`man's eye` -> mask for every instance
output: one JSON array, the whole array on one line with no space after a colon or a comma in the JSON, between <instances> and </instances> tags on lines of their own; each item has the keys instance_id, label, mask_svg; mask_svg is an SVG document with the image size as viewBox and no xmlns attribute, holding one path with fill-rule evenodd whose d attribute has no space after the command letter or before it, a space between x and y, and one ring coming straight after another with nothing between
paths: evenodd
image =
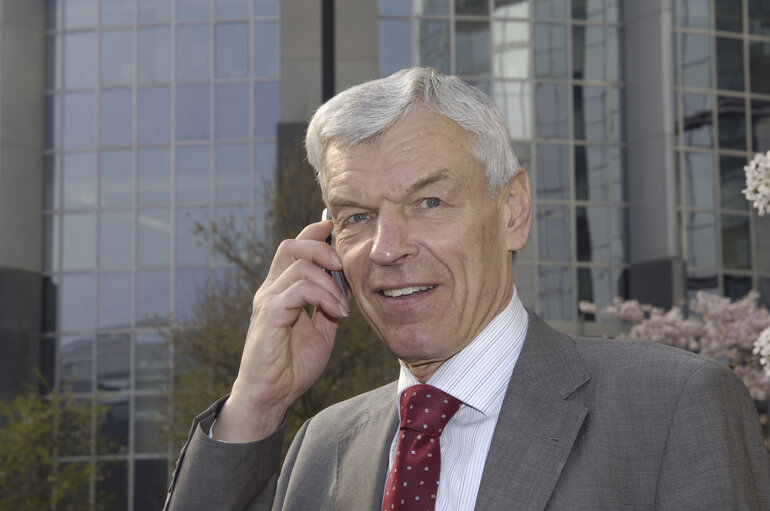
<instances>
[{"instance_id":1,"label":"man's eye","mask_svg":"<svg viewBox=\"0 0 770 511\"><path fill-rule=\"evenodd\" d=\"M359 223L366 220L368 217L368 215L363 213L357 213L359 214L354 214L349 217L347 221L347 223L353 223L351 224Z\"/></svg>"},{"instance_id":2,"label":"man's eye","mask_svg":"<svg viewBox=\"0 0 770 511\"><path fill-rule=\"evenodd\" d=\"M437 198L433 197L423 199L423 206L427 208L436 208L441 205L441 200Z\"/></svg>"}]
</instances>

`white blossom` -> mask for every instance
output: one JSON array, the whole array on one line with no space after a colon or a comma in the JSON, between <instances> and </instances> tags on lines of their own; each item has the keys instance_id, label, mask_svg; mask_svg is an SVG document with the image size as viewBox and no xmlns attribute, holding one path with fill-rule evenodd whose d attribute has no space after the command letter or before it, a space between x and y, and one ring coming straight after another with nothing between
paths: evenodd
<instances>
[{"instance_id":1,"label":"white blossom","mask_svg":"<svg viewBox=\"0 0 770 511\"><path fill-rule=\"evenodd\" d=\"M767 212L770 212L770 149L765 154L757 153L749 164L744 167L746 178L746 187L742 192L748 201L753 201L753 206L759 211L759 215L763 215Z\"/></svg>"},{"instance_id":2,"label":"white blossom","mask_svg":"<svg viewBox=\"0 0 770 511\"><path fill-rule=\"evenodd\" d=\"M759 362L765 373L770 377L770 327L766 327L759 335L754 343L753 353L759 356Z\"/></svg>"}]
</instances>

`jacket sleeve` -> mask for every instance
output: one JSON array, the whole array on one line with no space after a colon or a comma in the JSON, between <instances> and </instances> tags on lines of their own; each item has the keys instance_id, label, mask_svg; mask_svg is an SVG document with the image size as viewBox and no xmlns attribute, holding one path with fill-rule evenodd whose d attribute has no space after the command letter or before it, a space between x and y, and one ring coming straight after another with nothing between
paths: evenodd
<instances>
[{"instance_id":1,"label":"jacket sleeve","mask_svg":"<svg viewBox=\"0 0 770 511\"><path fill-rule=\"evenodd\" d=\"M742 382L731 371L717 363L706 363L692 374L683 389L671 421L657 486L656 509L666 510L685 509L720 509L770 510L770 456L763 442L755 406Z\"/></svg>"},{"instance_id":2,"label":"jacket sleeve","mask_svg":"<svg viewBox=\"0 0 770 511\"><path fill-rule=\"evenodd\" d=\"M248 443L226 443L209 438L208 432L226 397L218 401L202 414L195 418L187 444L182 449L174 471L164 507L166 511L181 510L190 511L220 509L228 509L268 511L272 509L280 466L282 442L284 434L283 427L265 439Z\"/></svg>"}]
</instances>

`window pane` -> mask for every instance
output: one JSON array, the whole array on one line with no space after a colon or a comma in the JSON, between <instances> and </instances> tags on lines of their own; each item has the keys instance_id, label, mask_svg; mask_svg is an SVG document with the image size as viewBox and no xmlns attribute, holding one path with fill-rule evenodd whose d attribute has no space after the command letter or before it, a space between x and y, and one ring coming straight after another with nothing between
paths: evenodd
<instances>
[{"instance_id":1,"label":"window pane","mask_svg":"<svg viewBox=\"0 0 770 511\"><path fill-rule=\"evenodd\" d=\"M132 24L134 19L134 4L132 0L101 0L101 21L103 25L111 25Z\"/></svg>"},{"instance_id":2,"label":"window pane","mask_svg":"<svg viewBox=\"0 0 770 511\"><path fill-rule=\"evenodd\" d=\"M710 11L709 0L679 0L679 14L680 26L695 28L702 28L706 29L710 28Z\"/></svg>"},{"instance_id":3,"label":"window pane","mask_svg":"<svg viewBox=\"0 0 770 511\"><path fill-rule=\"evenodd\" d=\"M581 20L600 21L604 21L604 11L603 0L572 0L572 18Z\"/></svg>"},{"instance_id":4,"label":"window pane","mask_svg":"<svg viewBox=\"0 0 770 511\"><path fill-rule=\"evenodd\" d=\"M716 41L717 61L717 86L721 89L725 89L742 91L744 88L743 45L742 39L724 38L718 37Z\"/></svg>"},{"instance_id":5,"label":"window pane","mask_svg":"<svg viewBox=\"0 0 770 511\"><path fill-rule=\"evenodd\" d=\"M136 396L135 401L135 432L136 452L141 453L165 453L166 449L166 437L162 426L167 422L168 411L167 410L167 399L163 396Z\"/></svg>"},{"instance_id":6,"label":"window pane","mask_svg":"<svg viewBox=\"0 0 770 511\"><path fill-rule=\"evenodd\" d=\"M715 175L713 155L709 153L694 153L686 152L684 155L684 165L683 184L685 196L685 204L692 207L711 208L715 208Z\"/></svg>"},{"instance_id":7,"label":"window pane","mask_svg":"<svg viewBox=\"0 0 770 511\"><path fill-rule=\"evenodd\" d=\"M621 81L624 79L623 36L623 32L620 28L607 27L607 55L608 71L609 75L608 79L612 81Z\"/></svg>"},{"instance_id":8,"label":"window pane","mask_svg":"<svg viewBox=\"0 0 770 511\"><path fill-rule=\"evenodd\" d=\"M493 99L502 112L508 125L510 136L514 139L527 139L531 137L531 99L530 84L527 82L503 82L497 81L493 83Z\"/></svg>"},{"instance_id":9,"label":"window pane","mask_svg":"<svg viewBox=\"0 0 770 511\"><path fill-rule=\"evenodd\" d=\"M220 78L247 77L249 64L248 58L249 52L249 36L248 23L218 23L215 28L216 50L216 76ZM258 37L256 33L254 37Z\"/></svg>"},{"instance_id":10,"label":"window pane","mask_svg":"<svg viewBox=\"0 0 770 511\"><path fill-rule=\"evenodd\" d=\"M766 0L748 0L748 9L749 33L767 36L770 35L770 4L768 4Z\"/></svg>"},{"instance_id":11,"label":"window pane","mask_svg":"<svg viewBox=\"0 0 770 511\"><path fill-rule=\"evenodd\" d=\"M493 43L494 73L495 77L514 78L529 78L529 44L530 38L528 22L496 21L493 25Z\"/></svg>"},{"instance_id":12,"label":"window pane","mask_svg":"<svg viewBox=\"0 0 770 511\"><path fill-rule=\"evenodd\" d=\"M611 234L610 209L601 207L587 207L577 206L576 211L576 234L577 260L587 262L610 262L611 258L610 239Z\"/></svg>"},{"instance_id":13,"label":"window pane","mask_svg":"<svg viewBox=\"0 0 770 511\"><path fill-rule=\"evenodd\" d=\"M755 93L770 94L770 80L767 79L770 74L770 43L762 41L750 41L750 63L751 85L751 91ZM770 27L767 32L770 33Z\"/></svg>"},{"instance_id":14,"label":"window pane","mask_svg":"<svg viewBox=\"0 0 770 511\"><path fill-rule=\"evenodd\" d=\"M99 398L99 404L108 407L102 419L102 433L108 440L107 449L100 449L100 453L111 453L126 452L128 448L129 412L128 396L113 396L105 395ZM106 462L97 470L102 470L108 475L108 479L103 483L105 487L124 498L118 500L121 504L125 502L127 476L125 462ZM122 508L118 507L115 511Z\"/></svg>"},{"instance_id":15,"label":"window pane","mask_svg":"<svg viewBox=\"0 0 770 511\"><path fill-rule=\"evenodd\" d=\"M450 37L449 22L441 20L434 20L420 19L417 24L416 29L416 35L418 52L416 59L415 65L433 67L446 74L451 73L450 58Z\"/></svg>"},{"instance_id":16,"label":"window pane","mask_svg":"<svg viewBox=\"0 0 770 511\"><path fill-rule=\"evenodd\" d=\"M201 140L209 138L209 85L185 85L177 87L176 102L176 125L177 129L176 136L177 140Z\"/></svg>"},{"instance_id":17,"label":"window pane","mask_svg":"<svg viewBox=\"0 0 770 511\"><path fill-rule=\"evenodd\" d=\"M137 271L136 282L136 322L137 326L148 325L154 325L160 323L164 323L169 314L170 308L170 299L169 295L170 285L169 271L165 270Z\"/></svg>"},{"instance_id":18,"label":"window pane","mask_svg":"<svg viewBox=\"0 0 770 511\"><path fill-rule=\"evenodd\" d=\"M74 392L90 392L92 389L92 373L93 339L88 336L78 336L66 337L59 338L58 384Z\"/></svg>"},{"instance_id":19,"label":"window pane","mask_svg":"<svg viewBox=\"0 0 770 511\"><path fill-rule=\"evenodd\" d=\"M176 159L176 202L208 202L210 197L209 146L181 146L177 148Z\"/></svg>"},{"instance_id":20,"label":"window pane","mask_svg":"<svg viewBox=\"0 0 770 511\"><path fill-rule=\"evenodd\" d=\"M755 229L754 238L756 253L755 270L765 272L770 272L770 215L764 215L755 217L754 227Z\"/></svg>"},{"instance_id":21,"label":"window pane","mask_svg":"<svg viewBox=\"0 0 770 511\"><path fill-rule=\"evenodd\" d=\"M724 296L729 298L732 300L738 300L746 296L752 289L751 278L750 276L743 276L723 275L724 291Z\"/></svg>"},{"instance_id":22,"label":"window pane","mask_svg":"<svg viewBox=\"0 0 770 511\"><path fill-rule=\"evenodd\" d=\"M133 138L133 98L131 89L120 89L116 90L102 90L101 95L100 122L100 145L105 146L131 145Z\"/></svg>"},{"instance_id":23,"label":"window pane","mask_svg":"<svg viewBox=\"0 0 770 511\"><path fill-rule=\"evenodd\" d=\"M540 267L538 270L539 297L538 299L539 311L544 319L554 321L572 321L576 308L573 297L573 270L569 267Z\"/></svg>"},{"instance_id":24,"label":"window pane","mask_svg":"<svg viewBox=\"0 0 770 511\"><path fill-rule=\"evenodd\" d=\"M714 214L701 212L685 212L687 240L688 265L696 267L712 268L716 266L716 219Z\"/></svg>"},{"instance_id":25,"label":"window pane","mask_svg":"<svg viewBox=\"0 0 770 511\"><path fill-rule=\"evenodd\" d=\"M694 146L709 147L713 147L713 141L712 128L713 124L712 115L712 97L708 95L685 93L682 96L684 139L686 145Z\"/></svg>"},{"instance_id":26,"label":"window pane","mask_svg":"<svg viewBox=\"0 0 770 511\"><path fill-rule=\"evenodd\" d=\"M98 302L99 312L99 328L131 328L131 300L132 292L131 287L132 277L130 272L120 272L118 273L99 273L99 298ZM99 387L103 388L103 379L105 372L105 366L102 362L106 356L111 359L119 353L104 353L101 349L103 345L100 338L100 376ZM126 363L131 359L127 347L121 346L121 351L126 351L118 354L126 357ZM126 373L123 377L127 384L128 377ZM107 364L115 366L115 362L111 361Z\"/></svg>"},{"instance_id":27,"label":"window pane","mask_svg":"<svg viewBox=\"0 0 770 511\"><path fill-rule=\"evenodd\" d=\"M96 84L96 67L94 64L96 60L96 36L94 32L78 32L64 35L64 62L65 80L64 84L66 88L73 88L94 87Z\"/></svg>"},{"instance_id":28,"label":"window pane","mask_svg":"<svg viewBox=\"0 0 770 511\"><path fill-rule=\"evenodd\" d=\"M751 105L752 141L752 148L753 152L765 152L770 149L770 102L757 100L752 100Z\"/></svg>"},{"instance_id":29,"label":"window pane","mask_svg":"<svg viewBox=\"0 0 770 511\"><path fill-rule=\"evenodd\" d=\"M139 144L146 143L150 143L167 142L170 137L170 91L168 87L149 87L138 89L138 125L137 136Z\"/></svg>"},{"instance_id":30,"label":"window pane","mask_svg":"<svg viewBox=\"0 0 770 511\"><path fill-rule=\"evenodd\" d=\"M63 138L64 148L70 148L91 147L95 146L95 134L96 130L95 113L95 94L88 92L86 93L72 93L64 95L64 115Z\"/></svg>"},{"instance_id":31,"label":"window pane","mask_svg":"<svg viewBox=\"0 0 770 511\"><path fill-rule=\"evenodd\" d=\"M255 92L254 96L255 110L254 120L255 124L255 131L254 136L258 138L275 138L280 112L280 85L276 82L258 82L254 84Z\"/></svg>"},{"instance_id":32,"label":"window pane","mask_svg":"<svg viewBox=\"0 0 770 511\"><path fill-rule=\"evenodd\" d=\"M232 84L217 84L215 88L215 135L217 139L248 138L249 134L249 112L248 83L234 83Z\"/></svg>"},{"instance_id":33,"label":"window pane","mask_svg":"<svg viewBox=\"0 0 770 511\"><path fill-rule=\"evenodd\" d=\"M59 329L63 331L73 331L92 330L94 326L94 310L95 306L94 293L94 274L71 274L62 276L59 291Z\"/></svg>"},{"instance_id":34,"label":"window pane","mask_svg":"<svg viewBox=\"0 0 770 511\"><path fill-rule=\"evenodd\" d=\"M602 141L606 140L606 125L605 104L606 90L602 87L592 87L574 86L573 90L574 110L574 135L577 140Z\"/></svg>"},{"instance_id":35,"label":"window pane","mask_svg":"<svg viewBox=\"0 0 770 511\"><path fill-rule=\"evenodd\" d=\"M135 509L139 510L146 509L162 509L165 501L166 493L166 489L168 485L167 477L169 472L166 458L161 459L139 460L135 460L134 485L134 499Z\"/></svg>"},{"instance_id":36,"label":"window pane","mask_svg":"<svg viewBox=\"0 0 770 511\"><path fill-rule=\"evenodd\" d=\"M534 0L534 6L535 18L546 19L563 19L567 17L567 13L566 0Z\"/></svg>"},{"instance_id":37,"label":"window pane","mask_svg":"<svg viewBox=\"0 0 770 511\"><path fill-rule=\"evenodd\" d=\"M278 16L280 12L279 4L280 5L279 0L254 0L254 16Z\"/></svg>"},{"instance_id":38,"label":"window pane","mask_svg":"<svg viewBox=\"0 0 770 511\"><path fill-rule=\"evenodd\" d=\"M568 106L567 89L566 85L546 84L538 84L536 90L536 105L535 109L536 117L536 135L540 138L560 138L564 139L569 138L569 113Z\"/></svg>"},{"instance_id":39,"label":"window pane","mask_svg":"<svg viewBox=\"0 0 770 511\"><path fill-rule=\"evenodd\" d=\"M751 260L749 230L749 216L722 215L722 263L725 268L740 269L750 269L751 265Z\"/></svg>"},{"instance_id":40,"label":"window pane","mask_svg":"<svg viewBox=\"0 0 770 511\"><path fill-rule=\"evenodd\" d=\"M378 5L378 10L379 14L392 15L408 15L410 12L410 0L379 0Z\"/></svg>"},{"instance_id":41,"label":"window pane","mask_svg":"<svg viewBox=\"0 0 770 511\"><path fill-rule=\"evenodd\" d=\"M133 219L133 211L103 211L100 215L99 260L99 268L130 268L132 261Z\"/></svg>"},{"instance_id":42,"label":"window pane","mask_svg":"<svg viewBox=\"0 0 770 511\"><path fill-rule=\"evenodd\" d=\"M154 330L152 331L137 331L135 335L136 343L135 383L137 390L146 389L152 389L156 390L165 386L168 372L168 347L164 339Z\"/></svg>"},{"instance_id":43,"label":"window pane","mask_svg":"<svg viewBox=\"0 0 770 511\"><path fill-rule=\"evenodd\" d=\"M175 288L175 319L179 321L189 321L193 319L198 312L197 308L200 304L203 296L205 295L209 272L208 268L196 268L194 269L184 269L176 271Z\"/></svg>"},{"instance_id":44,"label":"window pane","mask_svg":"<svg viewBox=\"0 0 770 511\"><path fill-rule=\"evenodd\" d=\"M150 210L138 210L137 241L137 264L141 266L168 266L170 261L170 221L168 209Z\"/></svg>"},{"instance_id":45,"label":"window pane","mask_svg":"<svg viewBox=\"0 0 770 511\"><path fill-rule=\"evenodd\" d=\"M718 97L719 127L719 148L746 150L746 121L744 101L743 98Z\"/></svg>"},{"instance_id":46,"label":"window pane","mask_svg":"<svg viewBox=\"0 0 770 511\"><path fill-rule=\"evenodd\" d=\"M209 18L209 0L177 0L177 19L182 21L191 20L204 19Z\"/></svg>"},{"instance_id":47,"label":"window pane","mask_svg":"<svg viewBox=\"0 0 770 511\"><path fill-rule=\"evenodd\" d=\"M101 82L103 86L132 84L133 78L133 30L114 30L101 32Z\"/></svg>"},{"instance_id":48,"label":"window pane","mask_svg":"<svg viewBox=\"0 0 770 511\"><path fill-rule=\"evenodd\" d=\"M748 203L745 197L742 193L742 189L746 186L744 170L743 168L746 163L746 159L741 157L729 156L722 155L719 160L720 162L720 190L721 204L723 208L743 210L748 210Z\"/></svg>"},{"instance_id":49,"label":"window pane","mask_svg":"<svg viewBox=\"0 0 770 511\"><path fill-rule=\"evenodd\" d=\"M266 21L264 22L255 22L254 27L254 76L265 78L278 78L280 75L280 23L276 21Z\"/></svg>"},{"instance_id":50,"label":"window pane","mask_svg":"<svg viewBox=\"0 0 770 511\"><path fill-rule=\"evenodd\" d=\"M74 270L89 269L95 266L95 234L96 225L94 213L71 213L62 215L62 270Z\"/></svg>"},{"instance_id":51,"label":"window pane","mask_svg":"<svg viewBox=\"0 0 770 511\"><path fill-rule=\"evenodd\" d=\"M379 75L386 76L400 69L409 67L411 58L411 42L410 23L409 19L403 20L382 19L378 21Z\"/></svg>"},{"instance_id":52,"label":"window pane","mask_svg":"<svg viewBox=\"0 0 770 511\"><path fill-rule=\"evenodd\" d=\"M217 146L215 150L215 163L216 201L247 201L249 197L249 145L243 144L241 145L225 145Z\"/></svg>"},{"instance_id":53,"label":"window pane","mask_svg":"<svg viewBox=\"0 0 770 511\"><path fill-rule=\"evenodd\" d=\"M416 14L437 15L449 15L449 0L416 0L414 3L414 8L413 12ZM388 0L385 0L380 3L388 3ZM408 15L408 7L406 13ZM477 4L478 0L475 0Z\"/></svg>"},{"instance_id":54,"label":"window pane","mask_svg":"<svg viewBox=\"0 0 770 511\"><path fill-rule=\"evenodd\" d=\"M139 30L139 83L145 83L166 82L170 81L171 52L170 37L170 30L166 27L148 27Z\"/></svg>"},{"instance_id":55,"label":"window pane","mask_svg":"<svg viewBox=\"0 0 770 511\"><path fill-rule=\"evenodd\" d=\"M178 265L204 265L208 263L208 246L204 244L202 238L196 234L196 223L208 229L209 223L209 212L208 207L196 207L192 208L180 208L176 209L175 242L176 255L175 260ZM177 301L181 298L177 295ZM181 319L177 314L177 319Z\"/></svg>"},{"instance_id":56,"label":"window pane","mask_svg":"<svg viewBox=\"0 0 770 511\"><path fill-rule=\"evenodd\" d=\"M61 171L58 164L58 157L51 155L45 156L45 170L44 183L45 187L44 194L44 205L45 209L59 209L60 205L60 187Z\"/></svg>"},{"instance_id":57,"label":"window pane","mask_svg":"<svg viewBox=\"0 0 770 511\"><path fill-rule=\"evenodd\" d=\"M170 20L170 0L138 0L139 10L139 22L142 23L165 22Z\"/></svg>"},{"instance_id":58,"label":"window pane","mask_svg":"<svg viewBox=\"0 0 770 511\"><path fill-rule=\"evenodd\" d=\"M525 18L529 17L529 0L494 0L494 10L493 15L501 17L514 17Z\"/></svg>"},{"instance_id":59,"label":"window pane","mask_svg":"<svg viewBox=\"0 0 770 511\"><path fill-rule=\"evenodd\" d=\"M100 205L105 206L128 205L133 204L133 183L132 152L129 150L121 151L105 151L100 154L100 162L99 166L100 174Z\"/></svg>"},{"instance_id":60,"label":"window pane","mask_svg":"<svg viewBox=\"0 0 770 511\"><path fill-rule=\"evenodd\" d=\"M489 76L490 70L490 30L488 22L457 21L456 26L455 42L456 54L456 74Z\"/></svg>"},{"instance_id":61,"label":"window pane","mask_svg":"<svg viewBox=\"0 0 770 511\"><path fill-rule=\"evenodd\" d=\"M64 28L69 29L86 27L90 27L96 25L96 15L97 11L96 0L68 0L65 2L64 23Z\"/></svg>"},{"instance_id":62,"label":"window pane","mask_svg":"<svg viewBox=\"0 0 770 511\"><path fill-rule=\"evenodd\" d=\"M578 301L587 301L595 304L601 308L611 305L613 297L611 277L611 273L609 268L577 268L577 277ZM590 320L600 322L611 322L614 320L610 316L603 314L593 315L586 315L580 313L581 316L590 316Z\"/></svg>"},{"instance_id":63,"label":"window pane","mask_svg":"<svg viewBox=\"0 0 770 511\"><path fill-rule=\"evenodd\" d=\"M538 216L537 221L539 245L539 260L556 261L572 261L570 244L572 228L572 223L570 209L568 206L542 205L538 206Z\"/></svg>"},{"instance_id":64,"label":"window pane","mask_svg":"<svg viewBox=\"0 0 770 511\"><path fill-rule=\"evenodd\" d=\"M575 162L575 198L578 200L584 200L604 202L609 200L609 186L610 182L608 176L606 158L606 148L603 146L575 146L574 154ZM567 161L564 168L568 167Z\"/></svg>"},{"instance_id":65,"label":"window pane","mask_svg":"<svg viewBox=\"0 0 770 511\"><path fill-rule=\"evenodd\" d=\"M255 195L257 202L266 201L271 201L275 190L275 180L277 169L277 151L274 143L257 143L255 146L255 169L256 173L255 180Z\"/></svg>"},{"instance_id":66,"label":"window pane","mask_svg":"<svg viewBox=\"0 0 770 511\"><path fill-rule=\"evenodd\" d=\"M552 24L536 23L534 29L534 72L536 77L566 78L567 72L566 27L561 24Z\"/></svg>"},{"instance_id":67,"label":"window pane","mask_svg":"<svg viewBox=\"0 0 770 511\"><path fill-rule=\"evenodd\" d=\"M209 80L209 25L185 25L177 27L177 48L181 49L177 53L177 80L181 81L204 80Z\"/></svg>"},{"instance_id":68,"label":"window pane","mask_svg":"<svg viewBox=\"0 0 770 511\"><path fill-rule=\"evenodd\" d=\"M567 145L545 144L538 144L537 148L538 164L538 170L535 176L537 187L537 197L547 199L570 199L569 172L569 155Z\"/></svg>"},{"instance_id":69,"label":"window pane","mask_svg":"<svg viewBox=\"0 0 770 511\"><path fill-rule=\"evenodd\" d=\"M65 153L62 160L63 164L63 175L62 179L63 191L63 208L69 209L92 208L96 207L96 177L97 163L95 153Z\"/></svg>"},{"instance_id":70,"label":"window pane","mask_svg":"<svg viewBox=\"0 0 770 511\"><path fill-rule=\"evenodd\" d=\"M488 0L462 0L455 3L455 13L459 15L484 15L488 14Z\"/></svg>"},{"instance_id":71,"label":"window pane","mask_svg":"<svg viewBox=\"0 0 770 511\"><path fill-rule=\"evenodd\" d=\"M127 466L125 461L105 461L97 463L97 470L104 475L104 478L97 487L96 509L107 509L108 503L110 511L127 511L127 497L128 493L127 478ZM127 449L127 437L119 442L121 453ZM127 403L125 407L121 407L119 413L128 413ZM106 502L100 502L99 498L104 494ZM128 428L127 424L121 426L127 432Z\"/></svg>"},{"instance_id":72,"label":"window pane","mask_svg":"<svg viewBox=\"0 0 770 511\"><path fill-rule=\"evenodd\" d=\"M138 201L140 204L163 203L167 203L171 201L170 170L170 154L168 148L148 148L138 150L138 160L137 164L138 180Z\"/></svg>"},{"instance_id":73,"label":"window pane","mask_svg":"<svg viewBox=\"0 0 770 511\"><path fill-rule=\"evenodd\" d=\"M715 8L715 15L716 29L723 31L742 32L742 9L736 7L735 0L714 0Z\"/></svg>"},{"instance_id":74,"label":"window pane","mask_svg":"<svg viewBox=\"0 0 770 511\"><path fill-rule=\"evenodd\" d=\"M228 18L235 18L248 17L249 13L249 0L217 0L215 3L215 15L217 19Z\"/></svg>"},{"instance_id":75,"label":"window pane","mask_svg":"<svg viewBox=\"0 0 770 511\"><path fill-rule=\"evenodd\" d=\"M605 80L604 66L605 64L604 33L604 27L573 25L572 30L572 34L573 78L583 80Z\"/></svg>"},{"instance_id":76,"label":"window pane","mask_svg":"<svg viewBox=\"0 0 770 511\"><path fill-rule=\"evenodd\" d=\"M682 34L681 38L682 64L682 84L688 87L711 88L711 56L710 37L708 36L691 34Z\"/></svg>"},{"instance_id":77,"label":"window pane","mask_svg":"<svg viewBox=\"0 0 770 511\"><path fill-rule=\"evenodd\" d=\"M610 111L609 128L609 140L613 142L625 142L625 119L624 96L624 89L615 87L609 88L609 107Z\"/></svg>"}]
</instances>

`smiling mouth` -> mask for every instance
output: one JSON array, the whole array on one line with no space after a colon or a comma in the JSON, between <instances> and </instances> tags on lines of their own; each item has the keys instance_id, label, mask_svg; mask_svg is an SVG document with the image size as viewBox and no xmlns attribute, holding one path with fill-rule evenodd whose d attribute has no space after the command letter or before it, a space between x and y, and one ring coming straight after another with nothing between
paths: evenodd
<instances>
[{"instance_id":1,"label":"smiling mouth","mask_svg":"<svg viewBox=\"0 0 770 511\"><path fill-rule=\"evenodd\" d=\"M420 292L430 290L436 287L435 285L433 286L416 286L408 287L397 289L390 289L382 290L381 294L387 297L394 298L413 295Z\"/></svg>"}]
</instances>

